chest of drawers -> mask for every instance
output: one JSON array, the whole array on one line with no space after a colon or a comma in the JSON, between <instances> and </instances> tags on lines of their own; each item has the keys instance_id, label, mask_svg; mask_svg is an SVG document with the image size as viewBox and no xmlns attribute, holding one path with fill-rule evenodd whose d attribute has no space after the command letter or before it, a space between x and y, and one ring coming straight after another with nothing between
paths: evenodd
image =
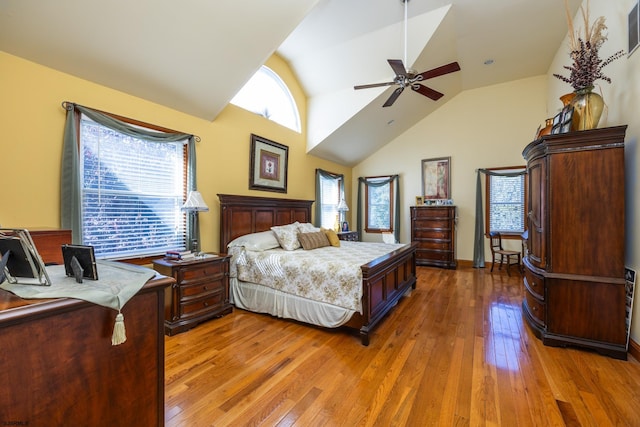
<instances>
[{"instance_id":1,"label":"chest of drawers","mask_svg":"<svg viewBox=\"0 0 640 427\"><path fill-rule=\"evenodd\" d=\"M455 256L455 222L456 206L413 206L410 208L411 216L411 241L417 243L416 260L417 265L442 267L455 269L457 264Z\"/></svg>"}]
</instances>

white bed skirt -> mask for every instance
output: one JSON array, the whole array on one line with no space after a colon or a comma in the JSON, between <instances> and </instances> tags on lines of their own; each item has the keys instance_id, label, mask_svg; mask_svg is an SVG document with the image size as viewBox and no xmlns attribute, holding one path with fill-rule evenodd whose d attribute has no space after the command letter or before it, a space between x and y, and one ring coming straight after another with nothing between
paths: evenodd
<instances>
[{"instance_id":1,"label":"white bed skirt","mask_svg":"<svg viewBox=\"0 0 640 427\"><path fill-rule=\"evenodd\" d=\"M243 282L232 276L230 280L230 298L232 303L239 308L254 312L270 314L277 317L293 319L310 324L330 328L338 327L348 322L353 315L355 311L317 301L313 301L267 287L248 282Z\"/></svg>"}]
</instances>

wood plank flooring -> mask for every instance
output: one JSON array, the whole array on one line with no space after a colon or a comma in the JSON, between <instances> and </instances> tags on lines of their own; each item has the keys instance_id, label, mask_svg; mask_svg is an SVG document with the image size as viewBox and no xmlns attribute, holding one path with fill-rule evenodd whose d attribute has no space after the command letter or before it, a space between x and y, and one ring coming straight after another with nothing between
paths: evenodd
<instances>
[{"instance_id":1,"label":"wood plank flooring","mask_svg":"<svg viewBox=\"0 0 640 427\"><path fill-rule=\"evenodd\" d=\"M510 426L640 426L640 363L630 356L628 361L615 360L586 350L544 347L523 321L520 303L523 297L521 277L483 269L461 268L452 271L418 266L418 287L398 305L372 334L369 347L362 346L358 335L344 330L328 330L240 310L166 339L165 382L165 419L168 426Z\"/></svg>"}]
</instances>

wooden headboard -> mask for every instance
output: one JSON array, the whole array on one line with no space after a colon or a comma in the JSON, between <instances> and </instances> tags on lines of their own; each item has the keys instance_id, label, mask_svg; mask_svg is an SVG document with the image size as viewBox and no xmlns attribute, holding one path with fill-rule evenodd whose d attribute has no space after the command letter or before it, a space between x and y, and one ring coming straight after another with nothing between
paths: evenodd
<instances>
[{"instance_id":1,"label":"wooden headboard","mask_svg":"<svg viewBox=\"0 0 640 427\"><path fill-rule=\"evenodd\" d=\"M226 252L228 243L241 235L269 230L272 226L289 224L297 221L302 223L311 222L311 207L314 201L308 200L274 198L218 194L220 205L220 252Z\"/></svg>"}]
</instances>

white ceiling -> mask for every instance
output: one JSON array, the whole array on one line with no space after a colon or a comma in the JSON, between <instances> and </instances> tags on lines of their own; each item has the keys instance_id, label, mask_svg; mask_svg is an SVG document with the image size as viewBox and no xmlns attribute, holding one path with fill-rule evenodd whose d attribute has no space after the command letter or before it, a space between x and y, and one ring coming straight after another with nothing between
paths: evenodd
<instances>
[{"instance_id":1,"label":"white ceiling","mask_svg":"<svg viewBox=\"0 0 640 427\"><path fill-rule=\"evenodd\" d=\"M408 4L408 25L407 62L420 72L457 60L463 70L430 80L424 83L446 95L436 102L411 91L405 91L391 108L381 107L394 88L353 90L354 85L389 81L394 77L386 59L404 59L404 3L400 0L171 0L56 0L0 0L0 50L90 81L208 120L214 120L253 73L276 51L289 62L308 96L308 150L312 154L347 165L358 163L426 116L460 91L546 73L553 56L566 33L564 2L559 0L410 0ZM569 0L570 12L574 14L582 0ZM495 62L489 66L483 64L488 58Z\"/></svg>"}]
</instances>

